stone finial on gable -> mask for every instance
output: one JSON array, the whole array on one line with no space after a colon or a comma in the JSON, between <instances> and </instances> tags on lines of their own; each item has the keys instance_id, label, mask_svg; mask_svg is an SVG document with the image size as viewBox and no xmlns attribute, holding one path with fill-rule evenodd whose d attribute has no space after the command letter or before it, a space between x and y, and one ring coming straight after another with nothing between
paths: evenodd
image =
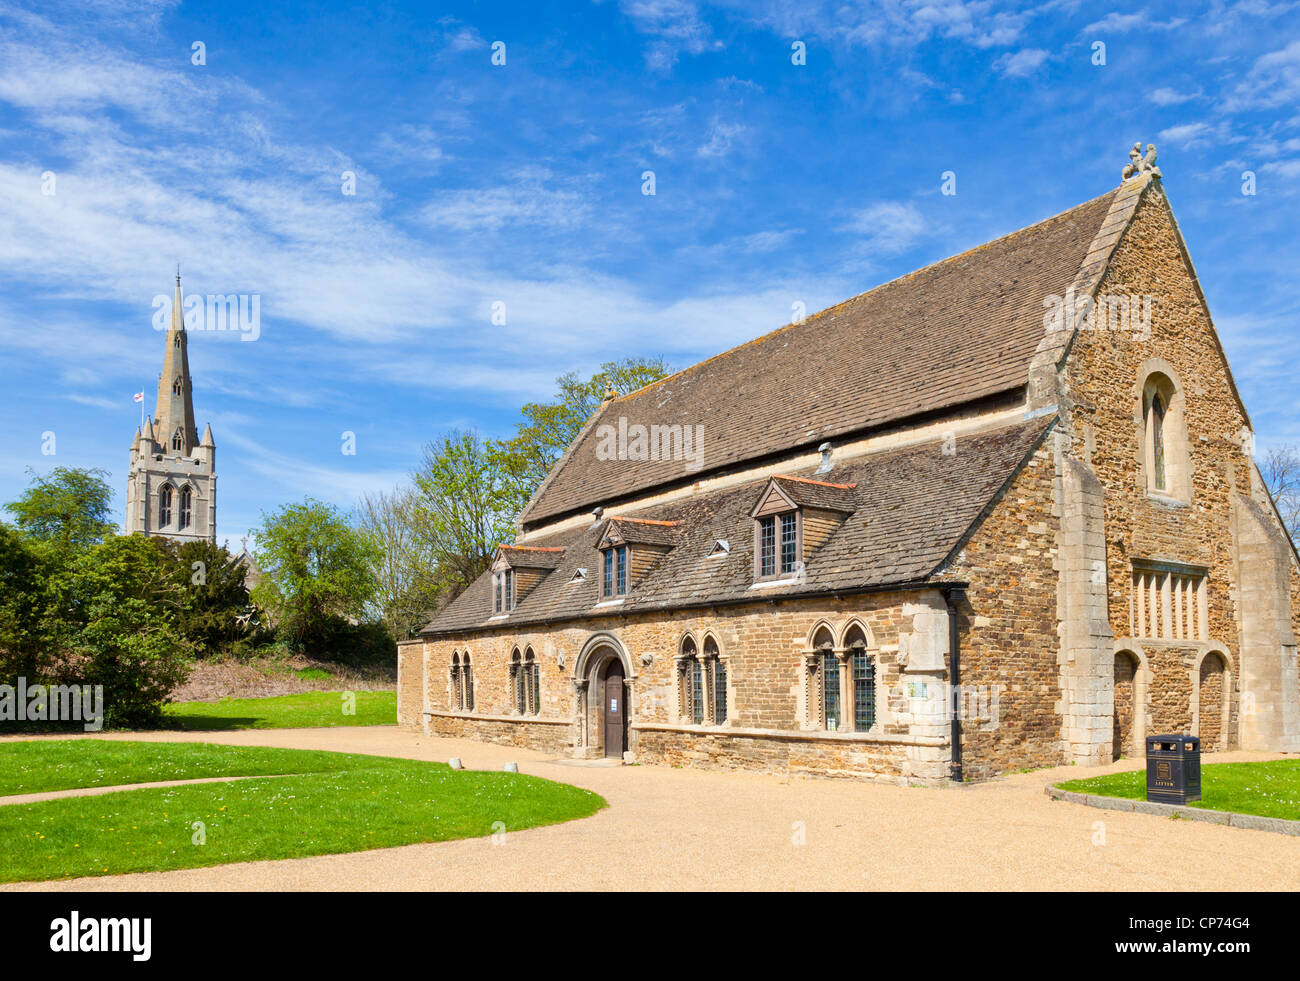
<instances>
[{"instance_id":1,"label":"stone finial on gable","mask_svg":"<svg viewBox=\"0 0 1300 981\"><path fill-rule=\"evenodd\" d=\"M1122 175L1122 180L1127 180L1136 176L1149 175L1157 177L1162 176L1159 168L1155 166L1157 151L1154 144L1148 143L1145 157L1141 152L1141 141L1135 143L1129 153L1130 163L1123 168Z\"/></svg>"}]
</instances>

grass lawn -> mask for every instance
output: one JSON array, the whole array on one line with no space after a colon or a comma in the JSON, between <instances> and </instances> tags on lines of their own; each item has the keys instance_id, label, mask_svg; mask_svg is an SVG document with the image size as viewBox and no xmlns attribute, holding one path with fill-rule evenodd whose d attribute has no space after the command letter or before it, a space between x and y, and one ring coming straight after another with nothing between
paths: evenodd
<instances>
[{"instance_id":1,"label":"grass lawn","mask_svg":"<svg viewBox=\"0 0 1300 981\"><path fill-rule=\"evenodd\" d=\"M396 691L384 691L355 691L354 715L344 714L345 692L315 692L258 698L224 698L216 702L183 702L164 706L168 727L194 731L220 731L242 729L292 728L396 724Z\"/></svg>"},{"instance_id":2,"label":"grass lawn","mask_svg":"<svg viewBox=\"0 0 1300 981\"><path fill-rule=\"evenodd\" d=\"M1202 800L1188 805L1194 807L1300 821L1300 760L1278 760L1264 762L1203 765L1201 770ZM1064 790L1119 798L1145 800L1146 774L1144 769L1100 777L1068 781L1057 785Z\"/></svg>"},{"instance_id":3,"label":"grass lawn","mask_svg":"<svg viewBox=\"0 0 1300 981\"><path fill-rule=\"evenodd\" d=\"M5 764L24 758L56 765L55 775L47 782L85 786L112 785L140 779L175 779L272 771L293 774L234 782L119 792L100 796L0 806L0 881L24 881L199 867L245 861L332 854L514 831L588 816L607 805L592 792L530 776L493 772L453 771L443 764L371 756L257 748L87 740L13 742L4 744ZM29 762L24 793L39 783L37 762ZM79 751L88 755L85 765L74 758Z\"/></svg>"}]
</instances>

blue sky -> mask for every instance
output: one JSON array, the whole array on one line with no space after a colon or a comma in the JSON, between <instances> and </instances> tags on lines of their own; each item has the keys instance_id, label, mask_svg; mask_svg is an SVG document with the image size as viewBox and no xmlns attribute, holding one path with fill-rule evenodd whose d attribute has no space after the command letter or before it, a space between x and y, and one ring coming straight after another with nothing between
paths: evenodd
<instances>
[{"instance_id":1,"label":"blue sky","mask_svg":"<svg viewBox=\"0 0 1300 981\"><path fill-rule=\"evenodd\" d=\"M120 519L129 442L140 415L130 396L143 387L151 411L163 350L151 307L181 264L187 292L260 295L261 336L196 332L190 347L199 428L210 421L218 448L218 539L237 541L265 509L310 494L342 504L402 481L427 441L451 426L508 434L522 402L550 395L555 375L628 355L662 355L679 368L783 324L797 301L812 311L1091 198L1116 185L1131 143L1150 140L1262 446L1300 441L1295 399L1300 153L1300 4L1257 2L1112 7L1101 3L893 2L606 0L597 3L335 4L0 2L0 501L21 492L28 467L95 466L111 471ZM956 172L957 195L940 194L942 172ZM1257 194L1241 194L1244 170L1256 173ZM342 453L342 432L356 433L356 455ZM655 172L655 195L641 194L644 171ZM793 42L804 42L806 65L792 65ZM505 65L492 64L494 41L505 42ZM342 193L343 172L356 174L355 195ZM1094 43L1105 43L1105 65L1093 65ZM202 42L206 64L193 65L193 43ZM496 302L505 304L505 325L491 322Z\"/></svg>"}]
</instances>

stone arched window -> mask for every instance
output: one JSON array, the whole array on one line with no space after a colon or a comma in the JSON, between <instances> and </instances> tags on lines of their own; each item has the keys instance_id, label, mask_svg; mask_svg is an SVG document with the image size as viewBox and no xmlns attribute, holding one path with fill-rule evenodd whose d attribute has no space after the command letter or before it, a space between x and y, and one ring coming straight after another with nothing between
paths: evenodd
<instances>
[{"instance_id":1,"label":"stone arched window","mask_svg":"<svg viewBox=\"0 0 1300 981\"><path fill-rule=\"evenodd\" d=\"M177 396L181 395L183 389L181 376L178 375L174 380L172 388L172 393Z\"/></svg>"},{"instance_id":2,"label":"stone arched window","mask_svg":"<svg viewBox=\"0 0 1300 981\"><path fill-rule=\"evenodd\" d=\"M680 642L678 655L676 659L679 714L680 721L687 724L703 724L706 716L704 677L696 641L689 633Z\"/></svg>"},{"instance_id":3,"label":"stone arched window","mask_svg":"<svg viewBox=\"0 0 1300 981\"><path fill-rule=\"evenodd\" d=\"M458 711L463 709L463 694L460 658L459 653L454 651L451 661L450 673L451 693L451 708Z\"/></svg>"},{"instance_id":4,"label":"stone arched window","mask_svg":"<svg viewBox=\"0 0 1300 981\"><path fill-rule=\"evenodd\" d=\"M517 647L512 650L509 669L512 709L515 714L523 714L525 705L523 666L522 655Z\"/></svg>"},{"instance_id":5,"label":"stone arched window","mask_svg":"<svg viewBox=\"0 0 1300 981\"><path fill-rule=\"evenodd\" d=\"M184 529L189 527L192 523L192 503L193 493L191 487L186 486L181 489L179 496L178 523L178 529Z\"/></svg>"},{"instance_id":6,"label":"stone arched window","mask_svg":"<svg viewBox=\"0 0 1300 981\"><path fill-rule=\"evenodd\" d=\"M835 648L833 635L829 627L823 623L814 633L809 648L805 651L809 677L809 721L817 728L833 731L844 730L842 708L840 659Z\"/></svg>"},{"instance_id":7,"label":"stone arched window","mask_svg":"<svg viewBox=\"0 0 1300 981\"><path fill-rule=\"evenodd\" d=\"M171 523L173 502L173 489L170 484L164 484L161 488L158 495L158 524L160 528L166 527Z\"/></svg>"},{"instance_id":8,"label":"stone arched window","mask_svg":"<svg viewBox=\"0 0 1300 981\"><path fill-rule=\"evenodd\" d=\"M1181 388L1169 373L1156 370L1148 374L1143 382L1141 396L1141 429L1142 467L1147 493L1190 502L1190 457L1185 418L1185 399Z\"/></svg>"},{"instance_id":9,"label":"stone arched window","mask_svg":"<svg viewBox=\"0 0 1300 981\"><path fill-rule=\"evenodd\" d=\"M709 702L712 716L710 721L715 725L721 725L727 721L727 667L721 656L717 640L711 635L706 635L703 648L704 664L711 696Z\"/></svg>"},{"instance_id":10,"label":"stone arched window","mask_svg":"<svg viewBox=\"0 0 1300 981\"><path fill-rule=\"evenodd\" d=\"M849 717L854 731L867 732L876 724L876 693L877 665L875 656L870 653L867 635L860 625L854 624L846 634L844 644L847 651L849 696L852 711Z\"/></svg>"},{"instance_id":11,"label":"stone arched window","mask_svg":"<svg viewBox=\"0 0 1300 981\"><path fill-rule=\"evenodd\" d=\"M528 647L525 651L523 665L523 692L522 711L526 714L535 715L539 713L540 692L538 663L532 648Z\"/></svg>"},{"instance_id":12,"label":"stone arched window","mask_svg":"<svg viewBox=\"0 0 1300 981\"><path fill-rule=\"evenodd\" d=\"M171 448L178 451L182 450L184 446L183 428L177 427L173 434L171 441Z\"/></svg>"},{"instance_id":13,"label":"stone arched window","mask_svg":"<svg viewBox=\"0 0 1300 981\"><path fill-rule=\"evenodd\" d=\"M474 679L470 653L466 651L463 656L461 672L461 700L463 709L470 712L474 711Z\"/></svg>"}]
</instances>

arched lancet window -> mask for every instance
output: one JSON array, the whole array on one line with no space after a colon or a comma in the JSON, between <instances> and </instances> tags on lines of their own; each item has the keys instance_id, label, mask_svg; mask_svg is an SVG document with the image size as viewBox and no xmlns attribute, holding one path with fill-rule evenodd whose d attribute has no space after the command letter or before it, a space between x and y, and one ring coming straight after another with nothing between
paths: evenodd
<instances>
[{"instance_id":1,"label":"arched lancet window","mask_svg":"<svg viewBox=\"0 0 1300 981\"><path fill-rule=\"evenodd\" d=\"M475 704L474 693L474 678L470 655L467 651L463 656L462 675L462 689L463 693L462 700L464 710L472 712Z\"/></svg>"},{"instance_id":2,"label":"arched lancet window","mask_svg":"<svg viewBox=\"0 0 1300 981\"><path fill-rule=\"evenodd\" d=\"M174 380L172 388L173 395L178 396L182 394L182 378L178 375Z\"/></svg>"},{"instance_id":3,"label":"arched lancet window","mask_svg":"<svg viewBox=\"0 0 1300 981\"><path fill-rule=\"evenodd\" d=\"M461 674L460 658L458 652L453 652L450 671L451 691L451 706L453 710L461 710L463 706L463 694Z\"/></svg>"},{"instance_id":4,"label":"arched lancet window","mask_svg":"<svg viewBox=\"0 0 1300 981\"><path fill-rule=\"evenodd\" d=\"M174 337L174 347L178 349L181 347L181 334L178 332Z\"/></svg>"},{"instance_id":5,"label":"arched lancet window","mask_svg":"<svg viewBox=\"0 0 1300 981\"><path fill-rule=\"evenodd\" d=\"M727 685L726 666L722 660L716 640L710 635L705 638L703 650L708 680L712 696L710 703L712 710L712 724L719 725L727 720Z\"/></svg>"},{"instance_id":6,"label":"arched lancet window","mask_svg":"<svg viewBox=\"0 0 1300 981\"><path fill-rule=\"evenodd\" d=\"M861 732L869 731L876 723L876 659L868 651L867 637L861 627L855 624L849 631L844 642L849 654L851 697L853 708L853 730Z\"/></svg>"},{"instance_id":7,"label":"arched lancet window","mask_svg":"<svg viewBox=\"0 0 1300 981\"><path fill-rule=\"evenodd\" d=\"M524 709L526 714L536 715L539 711L539 680L538 665L533 651L530 646L525 652L524 661L524 676L525 686L524 697Z\"/></svg>"},{"instance_id":8,"label":"arched lancet window","mask_svg":"<svg viewBox=\"0 0 1300 981\"><path fill-rule=\"evenodd\" d=\"M677 661L678 675L679 719L685 723L702 724L703 718L702 674L695 640L689 634L681 642Z\"/></svg>"},{"instance_id":9,"label":"arched lancet window","mask_svg":"<svg viewBox=\"0 0 1300 981\"><path fill-rule=\"evenodd\" d=\"M179 500L178 529L184 529L190 526L192 522L192 490L188 485L180 491Z\"/></svg>"},{"instance_id":10,"label":"arched lancet window","mask_svg":"<svg viewBox=\"0 0 1300 981\"><path fill-rule=\"evenodd\" d=\"M520 651L516 648L511 652L510 675L513 709L518 714L523 714L525 709L525 684L523 674L523 666Z\"/></svg>"},{"instance_id":11,"label":"arched lancet window","mask_svg":"<svg viewBox=\"0 0 1300 981\"><path fill-rule=\"evenodd\" d=\"M1190 474L1191 460L1187 437L1184 395L1174 380L1167 374L1157 371L1147 377L1142 388L1142 459L1147 492L1191 502Z\"/></svg>"},{"instance_id":12,"label":"arched lancet window","mask_svg":"<svg viewBox=\"0 0 1300 981\"><path fill-rule=\"evenodd\" d=\"M841 728L841 704L840 661L835 652L833 638L828 626L819 628L813 639L813 667L816 673L816 683L814 690L821 726L829 731L836 731Z\"/></svg>"},{"instance_id":13,"label":"arched lancet window","mask_svg":"<svg viewBox=\"0 0 1300 981\"><path fill-rule=\"evenodd\" d=\"M171 442L171 448L178 451L183 450L184 444L184 439L182 427L178 427L173 434Z\"/></svg>"},{"instance_id":14,"label":"arched lancet window","mask_svg":"<svg viewBox=\"0 0 1300 981\"><path fill-rule=\"evenodd\" d=\"M172 515L173 490L170 485L164 484L159 492L158 499L158 527L165 527L170 524Z\"/></svg>"}]
</instances>

